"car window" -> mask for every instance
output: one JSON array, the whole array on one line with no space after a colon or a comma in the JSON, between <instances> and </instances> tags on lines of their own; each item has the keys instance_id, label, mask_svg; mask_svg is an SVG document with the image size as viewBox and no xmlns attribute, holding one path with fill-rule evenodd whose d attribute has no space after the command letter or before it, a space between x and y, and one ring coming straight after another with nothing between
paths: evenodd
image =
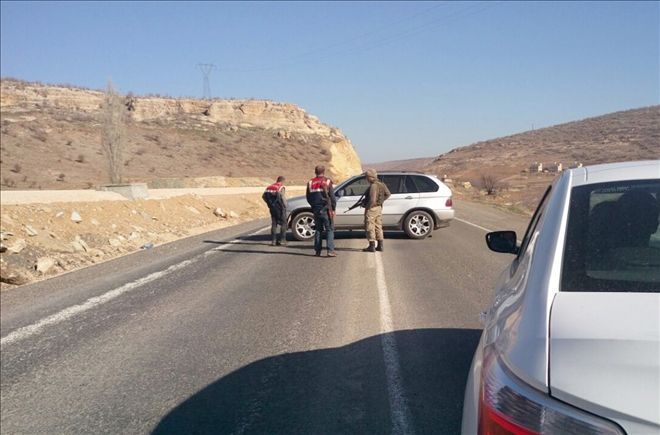
<instances>
[{"instance_id":1,"label":"car window","mask_svg":"<svg viewBox=\"0 0 660 435\"><path fill-rule=\"evenodd\" d=\"M440 189L437 183L427 177L417 175L415 176L408 176L413 179L416 186L419 192L436 192Z\"/></svg>"},{"instance_id":2,"label":"car window","mask_svg":"<svg viewBox=\"0 0 660 435\"><path fill-rule=\"evenodd\" d=\"M360 177L343 187L344 192L344 196L360 196L364 194L369 186L369 182L367 181L366 177Z\"/></svg>"},{"instance_id":3,"label":"car window","mask_svg":"<svg viewBox=\"0 0 660 435\"><path fill-rule=\"evenodd\" d=\"M535 212L532 217L524 235L519 252L518 257L522 256L526 251L529 244L530 240L534 233L536 229L537 225L545 210L548 200L549 194L551 190L551 185L546 190Z\"/></svg>"},{"instance_id":4,"label":"car window","mask_svg":"<svg viewBox=\"0 0 660 435\"><path fill-rule=\"evenodd\" d=\"M413 180L412 176L406 176L405 179L405 183L404 185L405 189L405 193L417 193L419 192Z\"/></svg>"},{"instance_id":5,"label":"car window","mask_svg":"<svg viewBox=\"0 0 660 435\"><path fill-rule=\"evenodd\" d=\"M563 265L561 291L572 291L607 292L614 291L645 291L660 292L660 231L659 226L660 204L660 180L646 180L596 184L577 187L572 190L569 211Z\"/></svg>"},{"instance_id":6,"label":"car window","mask_svg":"<svg viewBox=\"0 0 660 435\"><path fill-rule=\"evenodd\" d=\"M378 177L388 188L391 194L404 193L403 180L404 177L400 175L383 175Z\"/></svg>"}]
</instances>

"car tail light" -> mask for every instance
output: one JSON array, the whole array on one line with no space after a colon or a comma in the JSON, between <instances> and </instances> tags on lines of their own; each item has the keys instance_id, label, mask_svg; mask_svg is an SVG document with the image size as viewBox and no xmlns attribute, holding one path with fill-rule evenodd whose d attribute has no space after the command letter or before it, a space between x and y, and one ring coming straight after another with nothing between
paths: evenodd
<instances>
[{"instance_id":1,"label":"car tail light","mask_svg":"<svg viewBox=\"0 0 660 435\"><path fill-rule=\"evenodd\" d=\"M485 348L482 372L482 381L479 408L479 435L527 435L546 434L625 435L618 425L563 403L527 385L512 374L497 357L490 346L491 351Z\"/></svg>"},{"instance_id":2,"label":"car tail light","mask_svg":"<svg viewBox=\"0 0 660 435\"><path fill-rule=\"evenodd\" d=\"M445 205L447 207L452 207L453 205L452 199L451 197L446 200Z\"/></svg>"}]
</instances>

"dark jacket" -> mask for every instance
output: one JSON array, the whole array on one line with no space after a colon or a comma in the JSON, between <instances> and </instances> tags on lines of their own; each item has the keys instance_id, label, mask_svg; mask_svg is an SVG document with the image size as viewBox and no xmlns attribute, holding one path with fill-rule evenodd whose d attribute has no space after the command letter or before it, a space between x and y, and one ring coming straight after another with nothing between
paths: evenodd
<instances>
[{"instance_id":1,"label":"dark jacket","mask_svg":"<svg viewBox=\"0 0 660 435\"><path fill-rule=\"evenodd\" d=\"M336 208L336 200L331 179L323 176L312 178L307 184L306 197L314 213L319 213L330 210L334 211Z\"/></svg>"},{"instance_id":2,"label":"dark jacket","mask_svg":"<svg viewBox=\"0 0 660 435\"><path fill-rule=\"evenodd\" d=\"M274 183L266 188L262 196L262 198L267 205L272 216L281 220L286 217L285 187L280 183Z\"/></svg>"}]
</instances>

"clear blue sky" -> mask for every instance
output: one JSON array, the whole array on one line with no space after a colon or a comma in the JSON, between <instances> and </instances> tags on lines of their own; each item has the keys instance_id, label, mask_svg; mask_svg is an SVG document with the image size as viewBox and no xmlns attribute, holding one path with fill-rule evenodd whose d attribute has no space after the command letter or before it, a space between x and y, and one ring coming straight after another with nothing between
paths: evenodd
<instances>
[{"instance_id":1,"label":"clear blue sky","mask_svg":"<svg viewBox=\"0 0 660 435\"><path fill-rule=\"evenodd\" d=\"M102 90L110 77L120 91L201 97L203 89L199 62L214 62L219 68L210 75L213 97L266 99L294 103L340 129L351 139L364 162L433 156L473 142L615 111L660 104L660 10L658 2L288 2L107 2L1 2L1 74L26 80L74 84Z\"/></svg>"}]
</instances>

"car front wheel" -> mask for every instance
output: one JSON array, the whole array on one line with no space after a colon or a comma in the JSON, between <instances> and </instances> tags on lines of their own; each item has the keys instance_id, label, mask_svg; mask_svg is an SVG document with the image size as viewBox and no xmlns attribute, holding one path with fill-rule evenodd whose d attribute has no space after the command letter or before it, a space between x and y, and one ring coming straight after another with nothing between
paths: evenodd
<instances>
[{"instance_id":1,"label":"car front wheel","mask_svg":"<svg viewBox=\"0 0 660 435\"><path fill-rule=\"evenodd\" d=\"M415 239L422 239L426 237L431 233L433 226L433 221L429 213L417 209L409 214L404 221L403 228L408 237Z\"/></svg>"},{"instance_id":2,"label":"car front wheel","mask_svg":"<svg viewBox=\"0 0 660 435\"><path fill-rule=\"evenodd\" d=\"M300 241L306 241L310 240L314 237L315 231L315 224L313 214L310 212L301 212L294 217L291 224L291 227L294 238Z\"/></svg>"}]
</instances>

